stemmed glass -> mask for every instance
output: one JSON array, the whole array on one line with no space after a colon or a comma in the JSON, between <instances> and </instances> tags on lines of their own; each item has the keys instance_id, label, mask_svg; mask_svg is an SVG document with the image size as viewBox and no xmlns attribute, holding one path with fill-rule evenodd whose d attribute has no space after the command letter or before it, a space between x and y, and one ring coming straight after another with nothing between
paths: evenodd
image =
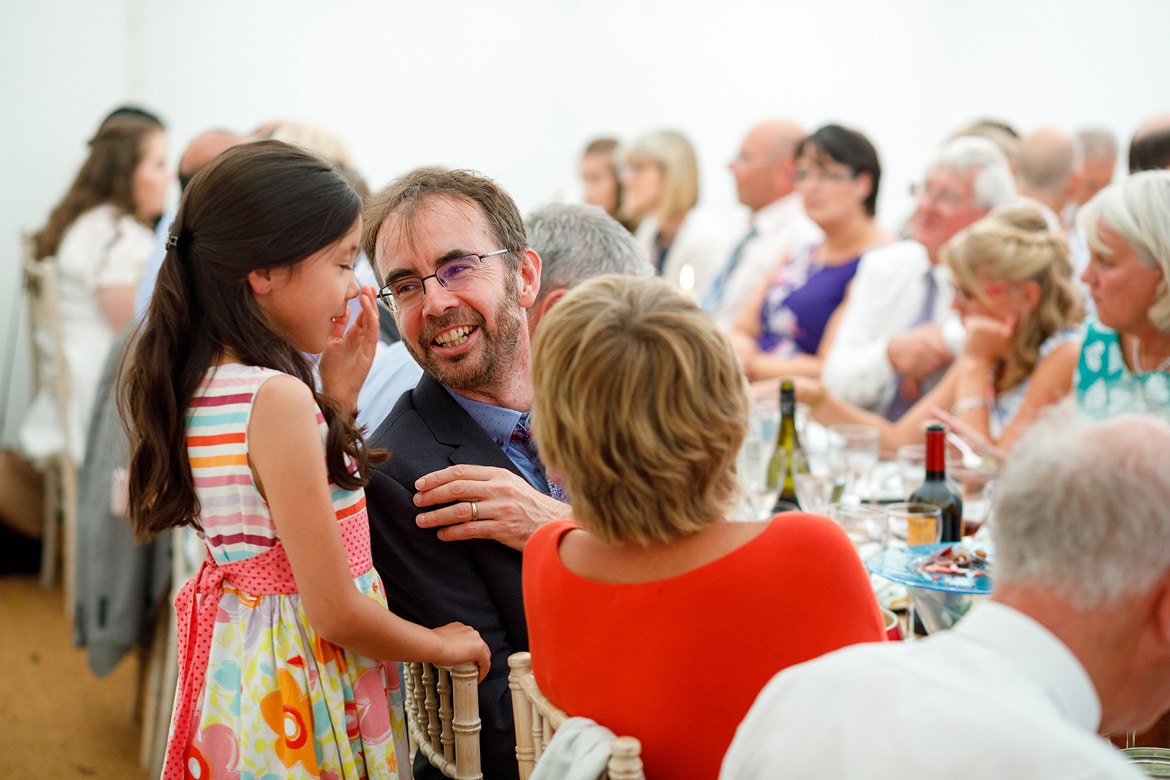
<instances>
[{"instance_id":1,"label":"stemmed glass","mask_svg":"<svg viewBox=\"0 0 1170 780\"><path fill-rule=\"evenodd\" d=\"M750 519L765 519L770 518L778 496L782 488L782 483L769 487L767 475L769 462L775 445L774 440L779 414L776 404L756 403L752 408L747 434L737 458L737 477L740 490L739 513Z\"/></svg>"},{"instance_id":2,"label":"stemmed glass","mask_svg":"<svg viewBox=\"0 0 1170 780\"><path fill-rule=\"evenodd\" d=\"M845 495L863 499L869 490L869 474L879 461L879 429L873 425L830 425L828 440L828 453L832 469L846 473Z\"/></svg>"},{"instance_id":3,"label":"stemmed glass","mask_svg":"<svg viewBox=\"0 0 1170 780\"><path fill-rule=\"evenodd\" d=\"M812 453L807 451L795 453L794 462L794 485L800 506L803 511L818 514L827 514L831 505L841 500L845 489L846 477L844 470L833 468L830 459L823 454Z\"/></svg>"}]
</instances>

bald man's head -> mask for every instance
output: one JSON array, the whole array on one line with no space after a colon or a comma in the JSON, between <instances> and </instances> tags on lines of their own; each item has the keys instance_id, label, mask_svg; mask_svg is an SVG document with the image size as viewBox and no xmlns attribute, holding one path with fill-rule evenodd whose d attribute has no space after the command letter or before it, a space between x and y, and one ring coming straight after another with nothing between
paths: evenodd
<instances>
[{"instance_id":1,"label":"bald man's head","mask_svg":"<svg viewBox=\"0 0 1170 780\"><path fill-rule=\"evenodd\" d=\"M755 211L793 192L791 176L795 148L807 135L807 131L798 123L787 120L774 120L755 125L743 139L738 157L729 165L736 179L739 201Z\"/></svg>"},{"instance_id":2,"label":"bald man's head","mask_svg":"<svg viewBox=\"0 0 1170 780\"><path fill-rule=\"evenodd\" d=\"M201 134L191 141L180 159L178 176L181 189L185 188L188 181L205 165L225 150L250 140L246 136L223 130L212 130Z\"/></svg>"},{"instance_id":3,"label":"bald man's head","mask_svg":"<svg viewBox=\"0 0 1170 780\"><path fill-rule=\"evenodd\" d=\"M1039 200L1058 213L1079 186L1081 155L1078 143L1070 134L1053 127L1044 127L1027 134L1020 141L1017 153L1017 185L1020 194Z\"/></svg>"}]
</instances>

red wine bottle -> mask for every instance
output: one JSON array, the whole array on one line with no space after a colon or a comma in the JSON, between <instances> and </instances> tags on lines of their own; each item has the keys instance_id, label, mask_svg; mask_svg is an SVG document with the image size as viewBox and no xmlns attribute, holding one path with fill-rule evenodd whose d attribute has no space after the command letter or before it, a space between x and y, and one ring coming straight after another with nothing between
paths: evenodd
<instances>
[{"instance_id":1,"label":"red wine bottle","mask_svg":"<svg viewBox=\"0 0 1170 780\"><path fill-rule=\"evenodd\" d=\"M925 481L909 496L909 501L933 504L941 509L942 527L941 542L956 542L961 541L963 508L960 494L948 481L946 475L946 450L945 429L941 424L933 423L926 428L926 462Z\"/></svg>"}]
</instances>

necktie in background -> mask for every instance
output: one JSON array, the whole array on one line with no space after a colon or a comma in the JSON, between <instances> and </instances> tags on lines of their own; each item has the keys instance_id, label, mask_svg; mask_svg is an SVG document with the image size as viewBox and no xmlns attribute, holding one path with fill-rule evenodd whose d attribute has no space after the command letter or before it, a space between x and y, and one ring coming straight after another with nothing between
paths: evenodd
<instances>
[{"instance_id":1,"label":"necktie in background","mask_svg":"<svg viewBox=\"0 0 1170 780\"><path fill-rule=\"evenodd\" d=\"M898 374L896 378L896 392L885 415L887 419L894 421L900 418L921 396L919 381L910 380ZM917 317L911 325L912 329L933 319L933 313L937 292L937 284L934 277L933 267L926 272L923 282L924 286L924 295L922 307Z\"/></svg>"},{"instance_id":2,"label":"necktie in background","mask_svg":"<svg viewBox=\"0 0 1170 780\"><path fill-rule=\"evenodd\" d=\"M723 269L713 282L711 287L704 297L702 304L703 309L712 315L722 302L727 282L741 261L746 245L758 234L754 224L746 234L733 249Z\"/></svg>"},{"instance_id":3,"label":"necktie in background","mask_svg":"<svg viewBox=\"0 0 1170 780\"><path fill-rule=\"evenodd\" d=\"M550 496L563 503L567 503L567 498L563 489L556 481L549 479L539 458L536 444L531 436L528 424L528 415L523 413L510 437L510 442L523 445L527 449L532 460L540 466L542 473L544 473Z\"/></svg>"}]
</instances>

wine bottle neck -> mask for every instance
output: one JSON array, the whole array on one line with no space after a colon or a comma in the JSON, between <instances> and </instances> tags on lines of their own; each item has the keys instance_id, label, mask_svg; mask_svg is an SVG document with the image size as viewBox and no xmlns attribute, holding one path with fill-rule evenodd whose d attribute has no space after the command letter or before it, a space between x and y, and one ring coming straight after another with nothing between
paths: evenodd
<instances>
[{"instance_id":1,"label":"wine bottle neck","mask_svg":"<svg viewBox=\"0 0 1170 780\"><path fill-rule=\"evenodd\" d=\"M926 436L926 456L925 460L926 478L945 478L946 467L945 450L945 435L943 431L928 430Z\"/></svg>"}]
</instances>

